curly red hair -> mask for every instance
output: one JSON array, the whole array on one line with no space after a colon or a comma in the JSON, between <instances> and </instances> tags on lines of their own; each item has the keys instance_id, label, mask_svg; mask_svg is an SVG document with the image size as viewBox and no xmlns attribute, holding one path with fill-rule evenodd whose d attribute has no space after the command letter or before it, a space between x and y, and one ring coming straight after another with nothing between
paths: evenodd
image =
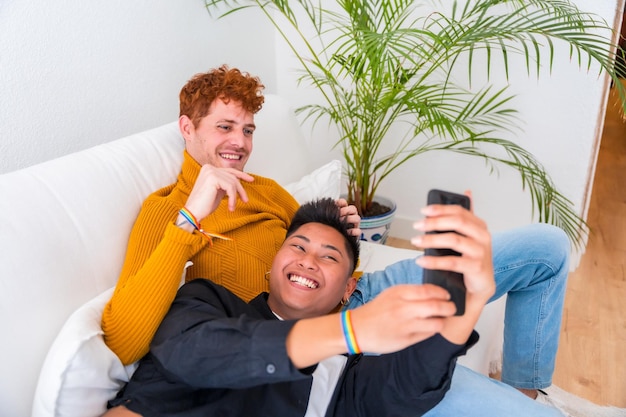
<instances>
[{"instance_id":1,"label":"curly red hair","mask_svg":"<svg viewBox=\"0 0 626 417\"><path fill-rule=\"evenodd\" d=\"M264 86L258 77L254 77L235 68L230 69L227 65L223 65L218 68L213 69L206 73L195 74L181 90L179 97L180 101L180 116L185 115L190 118L196 128L201 119L206 116L213 101L218 98L227 103L232 100L240 103L248 111L255 114L261 109L264 102L264 97L262 93Z\"/></svg>"}]
</instances>

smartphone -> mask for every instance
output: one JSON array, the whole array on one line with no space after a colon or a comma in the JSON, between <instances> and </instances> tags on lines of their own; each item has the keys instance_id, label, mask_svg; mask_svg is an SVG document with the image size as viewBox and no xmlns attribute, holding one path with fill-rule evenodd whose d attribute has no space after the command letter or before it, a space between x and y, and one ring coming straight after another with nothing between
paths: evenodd
<instances>
[{"instance_id":1,"label":"smartphone","mask_svg":"<svg viewBox=\"0 0 626 417\"><path fill-rule=\"evenodd\" d=\"M456 307L456 311L455 316L464 315L465 309L466 289L464 283L463 274L451 271L424 269L424 275L423 282L437 285L443 287L450 293L451 299L454 303ZM470 210L470 201L469 197L464 195L436 189L433 189L428 192L427 204L455 204ZM429 248L425 250L425 255L430 256L459 256L461 254L451 249L437 249ZM432 231L427 234L438 233L449 233L454 231Z\"/></svg>"}]
</instances>

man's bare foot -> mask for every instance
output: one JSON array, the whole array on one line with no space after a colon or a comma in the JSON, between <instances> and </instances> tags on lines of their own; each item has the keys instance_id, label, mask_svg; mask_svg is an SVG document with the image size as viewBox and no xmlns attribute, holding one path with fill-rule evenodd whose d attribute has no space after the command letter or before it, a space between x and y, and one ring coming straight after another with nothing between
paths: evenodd
<instances>
[{"instance_id":1,"label":"man's bare foot","mask_svg":"<svg viewBox=\"0 0 626 417\"><path fill-rule=\"evenodd\" d=\"M516 389L533 400L537 398L538 392L536 389L526 389L518 388Z\"/></svg>"}]
</instances>

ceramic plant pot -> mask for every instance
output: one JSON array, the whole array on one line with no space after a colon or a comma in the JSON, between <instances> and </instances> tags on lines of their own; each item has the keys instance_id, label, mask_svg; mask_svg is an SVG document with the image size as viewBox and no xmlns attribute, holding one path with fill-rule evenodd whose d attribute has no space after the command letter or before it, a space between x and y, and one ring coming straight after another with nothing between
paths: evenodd
<instances>
[{"instance_id":1,"label":"ceramic plant pot","mask_svg":"<svg viewBox=\"0 0 626 417\"><path fill-rule=\"evenodd\" d=\"M381 215L370 217L362 218L360 224L361 232L361 240L367 241L373 243L378 243L383 244L386 242L392 222L396 212L396 206L395 202L387 198L378 196L373 199L383 205L391 207L390 211Z\"/></svg>"}]
</instances>

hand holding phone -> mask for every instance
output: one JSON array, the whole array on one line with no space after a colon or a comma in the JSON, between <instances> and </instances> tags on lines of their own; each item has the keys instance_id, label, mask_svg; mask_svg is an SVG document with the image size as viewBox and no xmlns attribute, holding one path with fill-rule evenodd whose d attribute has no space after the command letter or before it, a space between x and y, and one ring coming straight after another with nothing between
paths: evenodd
<instances>
[{"instance_id":1,"label":"hand holding phone","mask_svg":"<svg viewBox=\"0 0 626 417\"><path fill-rule=\"evenodd\" d=\"M443 287L450 293L451 299L454 303L456 307L456 316L463 315L465 311L466 287L465 287L463 274L451 271L424 269L424 277L423 282L437 285ZM427 204L452 204L459 205L469 210L470 208L470 201L468 196L440 190L433 189L428 192ZM427 248L424 255L431 256L460 256L460 253L450 249ZM438 233L449 233L454 231L432 231L427 234Z\"/></svg>"}]
</instances>

